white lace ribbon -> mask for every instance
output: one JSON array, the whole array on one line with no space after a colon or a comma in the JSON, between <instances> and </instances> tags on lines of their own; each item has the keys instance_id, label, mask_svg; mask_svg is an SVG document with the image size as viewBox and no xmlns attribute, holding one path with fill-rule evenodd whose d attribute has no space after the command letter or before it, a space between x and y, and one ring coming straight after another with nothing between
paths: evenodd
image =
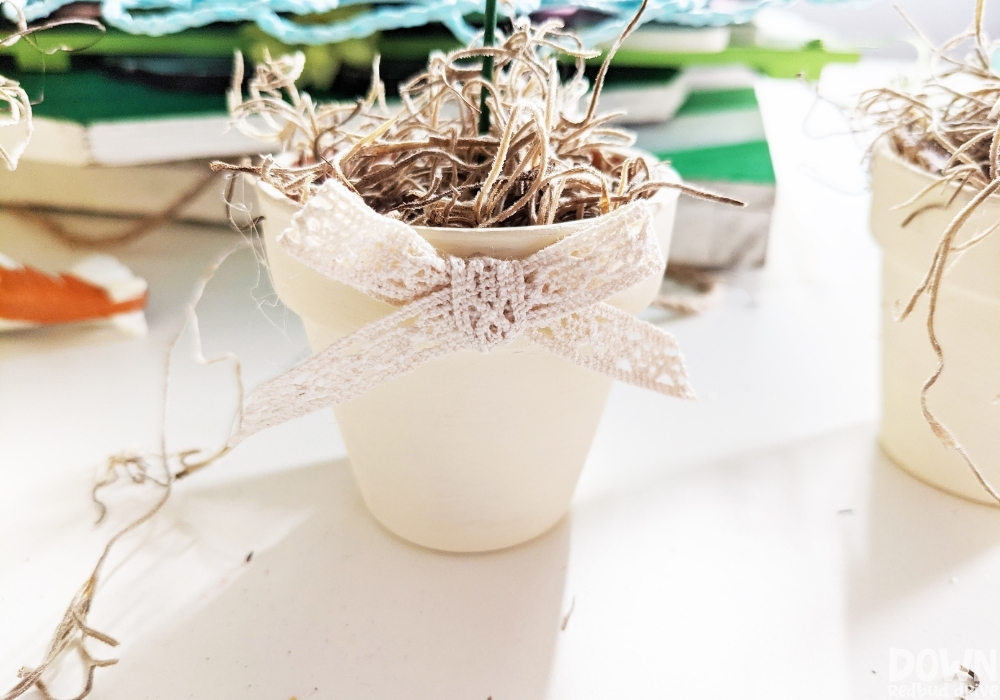
<instances>
[{"instance_id":1,"label":"white lace ribbon","mask_svg":"<svg viewBox=\"0 0 1000 700\"><path fill-rule=\"evenodd\" d=\"M285 373L258 386L249 397L229 444L233 445L255 432L325 407L346 402L437 357L463 349L488 350L522 336L567 360L628 383L680 398L693 398L676 340L670 334L603 301L662 270L665 262L652 229L650 210L644 201L628 204L521 261L483 257L461 258L441 255L409 225L379 215L337 181L329 179L293 218L290 227L278 237L278 244L293 257L327 277L401 308L342 338Z\"/></svg>"}]
</instances>

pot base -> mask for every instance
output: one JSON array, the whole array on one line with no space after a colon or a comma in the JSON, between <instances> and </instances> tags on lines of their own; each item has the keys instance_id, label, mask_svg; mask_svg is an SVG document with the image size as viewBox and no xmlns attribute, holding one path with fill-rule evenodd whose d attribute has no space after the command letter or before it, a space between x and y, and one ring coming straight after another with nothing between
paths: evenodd
<instances>
[{"instance_id":1,"label":"pot base","mask_svg":"<svg viewBox=\"0 0 1000 700\"><path fill-rule=\"evenodd\" d=\"M950 488L948 484L934 481L928 478L920 471L909 468L904 460L897 458L886 444L884 438L880 435L878 441L879 448L887 459L897 468L908 476L933 489L975 504L996 508L1000 508L1000 504L983 489L981 496L967 491L961 491Z\"/></svg>"},{"instance_id":2,"label":"pot base","mask_svg":"<svg viewBox=\"0 0 1000 700\"><path fill-rule=\"evenodd\" d=\"M434 549L457 552L485 551L506 548L534 538L551 528L568 512L573 492L601 418L612 381L607 377L568 363L523 341L485 353L464 350L432 362L333 409L363 498L378 521L404 539Z\"/></svg>"},{"instance_id":3,"label":"pot base","mask_svg":"<svg viewBox=\"0 0 1000 700\"><path fill-rule=\"evenodd\" d=\"M473 540L466 532L459 538L448 532L419 531L412 528L412 524L407 522L397 522L391 509L387 511L381 510L380 506L368 499L362 491L362 498L372 518L385 530L392 535L404 541L433 551L456 554L466 554L485 553L504 550L529 543L545 535L556 527L566 518L570 511L569 507L549 522L540 524L536 523L531 528L523 527L517 530L509 529L496 533L491 537L482 534ZM358 474L351 465L356 479Z\"/></svg>"}]
</instances>

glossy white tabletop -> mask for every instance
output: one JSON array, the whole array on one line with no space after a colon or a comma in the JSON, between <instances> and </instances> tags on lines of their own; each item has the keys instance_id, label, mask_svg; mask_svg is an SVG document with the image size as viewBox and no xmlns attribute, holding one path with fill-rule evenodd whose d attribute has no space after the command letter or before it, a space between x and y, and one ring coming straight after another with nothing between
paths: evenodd
<instances>
[{"instance_id":1,"label":"glossy white tabletop","mask_svg":"<svg viewBox=\"0 0 1000 700\"><path fill-rule=\"evenodd\" d=\"M91 625L122 641L114 651L92 641L94 656L117 656L119 665L97 671L95 699L156 698L526 700L607 700L611 698L883 698L937 687L929 662L978 650L987 658L1000 644L1000 512L939 493L898 471L878 452L879 255L867 229L868 199L859 146L833 111L815 104L807 88L792 82L765 81L759 89L780 187L768 268L731 277L721 306L701 316L665 322L681 342L700 401L682 402L616 384L569 516L550 534L512 550L482 555L444 555L406 544L381 530L361 504L331 412L325 411L260 434L205 471L179 484L165 511L115 555L94 606ZM95 529L90 487L103 459L126 448L158 449L165 349L182 323L185 300L207 262L234 239L223 231L174 225L117 253L151 284L150 335L134 341L107 329L62 329L2 336L0 350L0 686L13 685L19 666L37 664L66 605L86 577L107 536L155 492L137 487L111 492L111 521ZM308 352L299 322L276 305L252 254L245 250L225 264L198 310L208 353L232 349L243 358L249 385L288 366ZM235 398L229 366L198 367L183 342L174 355L167 427L170 450L218 445L229 429ZM79 255L0 213L0 252L21 259L55 266ZM907 655L922 655L923 675L904 674ZM979 693L999 686L986 677Z\"/></svg>"}]
</instances>

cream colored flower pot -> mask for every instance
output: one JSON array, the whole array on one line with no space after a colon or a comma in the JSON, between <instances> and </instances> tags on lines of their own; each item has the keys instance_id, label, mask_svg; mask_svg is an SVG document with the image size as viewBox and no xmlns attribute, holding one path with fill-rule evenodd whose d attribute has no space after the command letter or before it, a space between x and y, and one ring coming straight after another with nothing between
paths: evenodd
<instances>
[{"instance_id":1,"label":"cream colored flower pot","mask_svg":"<svg viewBox=\"0 0 1000 700\"><path fill-rule=\"evenodd\" d=\"M527 541L547 531L566 514L613 380L564 360L521 338L486 353L467 350L435 360L334 409L357 482L368 508L385 527L405 539L435 549L466 552L499 549ZM273 282L284 303L301 317L314 352L394 310L391 306L328 279L289 256L274 241L288 225L298 206L264 183L259 186L264 238ZM580 228L575 222L549 226L484 230L416 228L440 252L463 257L480 254L498 258L524 258ZM608 300L617 307L635 314L647 306L658 291L663 271ZM655 199L655 225L663 251L668 251L678 192L664 189Z\"/></svg>"},{"instance_id":2,"label":"cream colored flower pot","mask_svg":"<svg viewBox=\"0 0 1000 700\"><path fill-rule=\"evenodd\" d=\"M924 210L903 229L902 222L913 211L929 204L946 202L954 191L952 187L935 190L911 206L894 210L931 182L933 177L882 148L874 154L871 229L883 249L883 418L881 444L885 452L906 471L929 484L971 500L996 505L955 450L943 447L922 415L919 398L921 387L937 365L927 334L927 301L925 296L908 319L899 323L894 319L929 271L935 250L950 220L975 195L971 190L961 193L949 207ZM937 418L955 434L993 488L1000 488L1000 258L1000 232L964 253L953 253L942 284L936 316L936 330L945 355L945 371L928 395L929 406ZM955 242L960 242L1000 220L1000 198L993 198L980 207Z\"/></svg>"}]
</instances>

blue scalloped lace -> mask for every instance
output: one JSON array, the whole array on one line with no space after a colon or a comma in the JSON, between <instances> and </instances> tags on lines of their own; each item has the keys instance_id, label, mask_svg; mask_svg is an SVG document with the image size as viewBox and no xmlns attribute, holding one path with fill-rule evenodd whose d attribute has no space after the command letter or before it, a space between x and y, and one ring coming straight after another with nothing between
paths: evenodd
<instances>
[{"instance_id":1,"label":"blue scalloped lace","mask_svg":"<svg viewBox=\"0 0 1000 700\"><path fill-rule=\"evenodd\" d=\"M483 10L482 0L413 0L403 4L384 5L364 0L102 0L102 14L108 25L135 34L161 36L217 22L254 22L264 31L287 44L318 45L365 37L377 31L418 26L433 22L444 23L461 41L471 41L478 31L466 23L462 16ZM721 10L718 0L651 0L643 21L671 22L693 26L707 26L747 22L763 6L788 4L795 0L729 0ZM640 6L640 0L576 0L572 5L609 14L611 18L579 32L585 43L591 46L614 39ZM297 24L281 14L303 15L321 13L340 7L371 5L368 11L327 24ZM502 11L522 13L567 7L567 0L515 0L502 4ZM41 19L74 0L23 0L22 9L29 22ZM812 0L826 3L837 0Z\"/></svg>"}]
</instances>

